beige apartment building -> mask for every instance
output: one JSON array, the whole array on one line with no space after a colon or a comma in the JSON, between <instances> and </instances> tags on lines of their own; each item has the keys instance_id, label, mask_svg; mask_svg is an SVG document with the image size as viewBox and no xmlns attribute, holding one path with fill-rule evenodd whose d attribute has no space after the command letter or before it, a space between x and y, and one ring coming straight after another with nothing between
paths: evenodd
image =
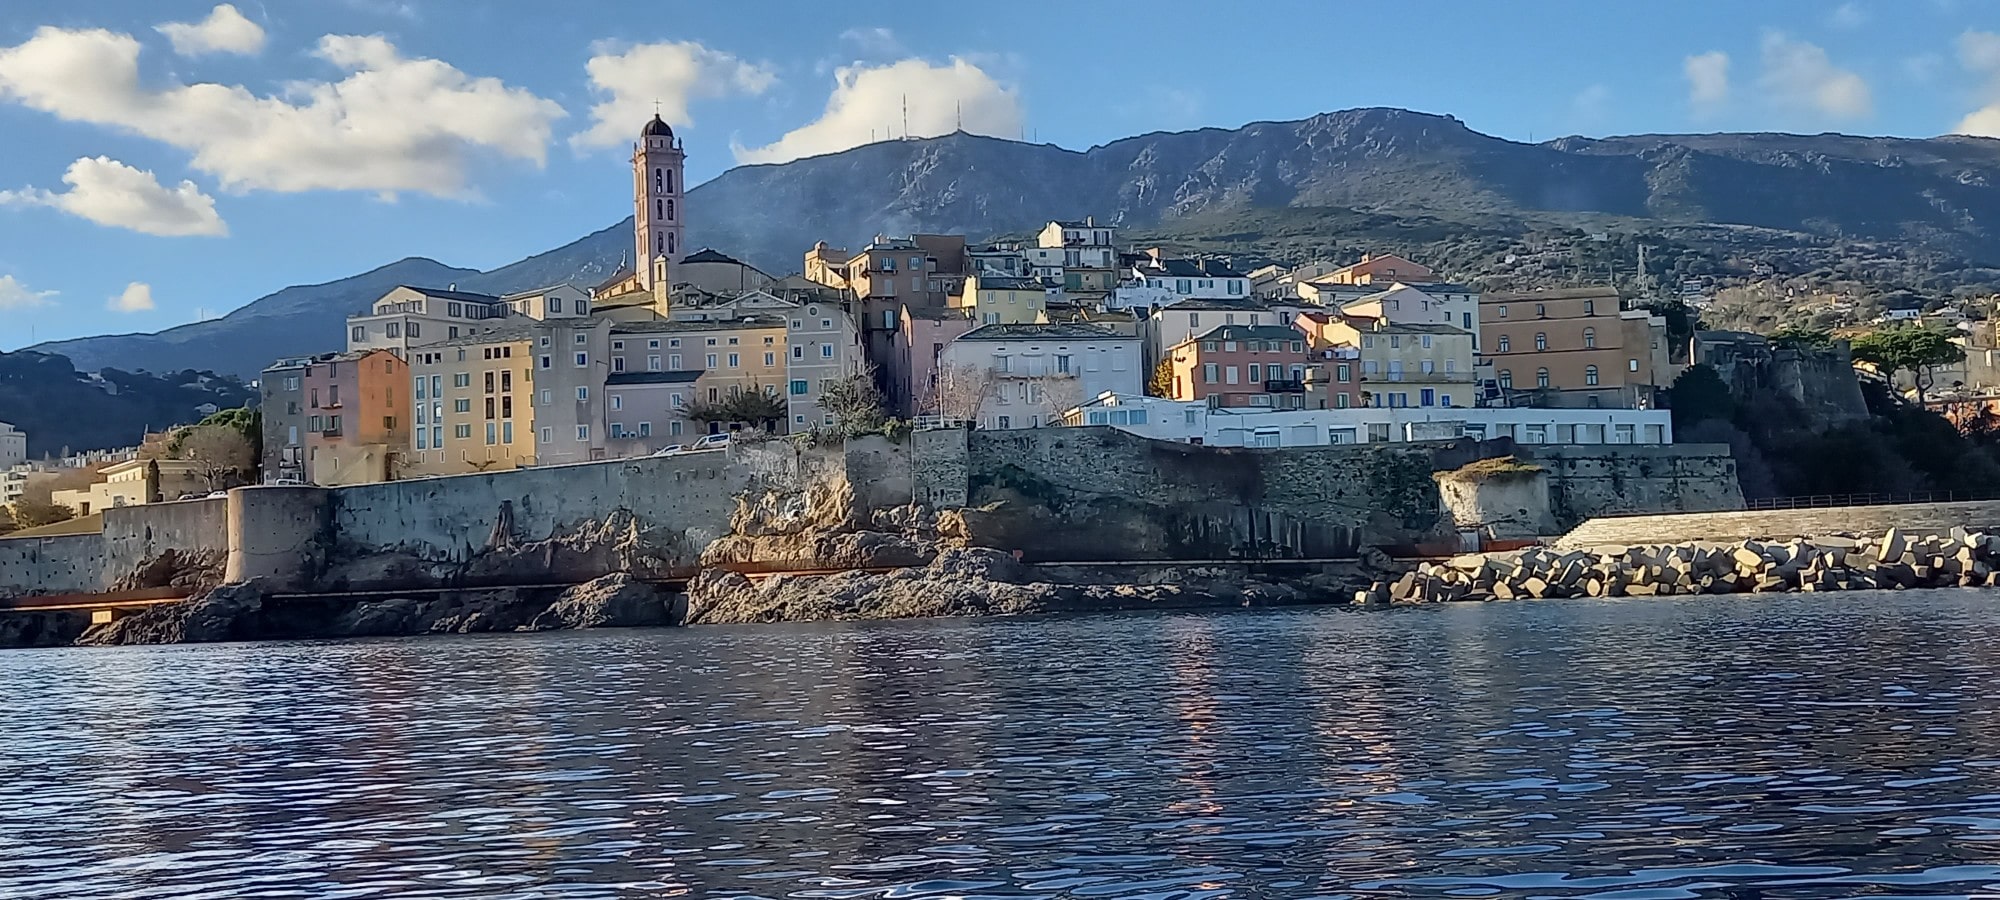
<instances>
[{"instance_id":1,"label":"beige apartment building","mask_svg":"<svg viewBox=\"0 0 2000 900\"><path fill-rule=\"evenodd\" d=\"M1547 388L1544 398L1553 405L1616 408L1650 408L1654 390L1670 385L1673 373L1668 363L1664 319L1639 309L1626 309L1613 287L1585 287L1521 293L1488 293L1479 299L1483 357L1491 363L1501 394L1512 397Z\"/></svg>"},{"instance_id":2,"label":"beige apartment building","mask_svg":"<svg viewBox=\"0 0 2000 900\"><path fill-rule=\"evenodd\" d=\"M1053 289L1038 279L985 273L968 276L964 282L962 293L949 299L951 308L965 310L974 321L981 325L1002 324L1009 325L1046 323L1048 319L1048 299Z\"/></svg>"},{"instance_id":3,"label":"beige apartment building","mask_svg":"<svg viewBox=\"0 0 2000 900\"><path fill-rule=\"evenodd\" d=\"M1299 314L1295 324L1310 336L1315 350L1345 349L1341 356L1351 360L1360 405L1372 408L1476 406L1477 390L1473 336L1465 330L1439 323L1401 322L1385 316L1346 315L1312 312Z\"/></svg>"},{"instance_id":4,"label":"beige apartment building","mask_svg":"<svg viewBox=\"0 0 2000 900\"><path fill-rule=\"evenodd\" d=\"M534 371L534 327L517 323L508 327L447 341L412 353L409 360L413 389L412 447L404 472L424 476L513 469L535 463L533 437L534 411L530 401Z\"/></svg>"}]
</instances>

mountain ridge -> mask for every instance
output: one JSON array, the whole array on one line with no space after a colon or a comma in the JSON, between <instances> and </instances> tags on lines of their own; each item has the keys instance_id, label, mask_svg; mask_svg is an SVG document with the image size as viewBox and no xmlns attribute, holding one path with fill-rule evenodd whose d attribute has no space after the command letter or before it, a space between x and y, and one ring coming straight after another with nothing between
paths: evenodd
<instances>
[{"instance_id":1,"label":"mountain ridge","mask_svg":"<svg viewBox=\"0 0 2000 900\"><path fill-rule=\"evenodd\" d=\"M1324 113L1303 119L1134 135L1081 150L958 132L940 137L880 142L796 161L735 167L689 191L689 247L715 247L779 275L798 270L801 254L818 239L854 248L876 234L963 233L974 240L1027 232L1048 219L1086 217L1138 231L1258 209L1331 209L1486 223L1541 220L1573 224L1606 217L1643 223L1747 225L1814 240L1881 240L1974 263L2000 263L2000 235L1986 225L2000 219L2000 140L1973 137L1905 138L1771 132L1557 138L1530 144L1482 134L1451 115L1375 107ZM44 343L30 349L69 355L81 369L113 365L168 371L197 365L251 378L275 357L341 347L341 321L399 282L500 293L566 280L590 284L610 273L629 248L630 218L569 243L485 273L413 257L330 283L286 287L217 319L152 334L101 336Z\"/></svg>"}]
</instances>

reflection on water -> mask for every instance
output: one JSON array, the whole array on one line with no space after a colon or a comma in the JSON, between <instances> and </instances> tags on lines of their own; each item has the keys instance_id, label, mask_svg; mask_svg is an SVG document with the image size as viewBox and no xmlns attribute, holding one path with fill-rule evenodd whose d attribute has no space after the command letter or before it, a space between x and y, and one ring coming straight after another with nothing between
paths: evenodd
<instances>
[{"instance_id":1,"label":"reflection on water","mask_svg":"<svg viewBox=\"0 0 2000 900\"><path fill-rule=\"evenodd\" d=\"M1340 610L729 628L374 642L7 652L0 662L0 897L1230 897L1535 896L1616 900L1971 895L2000 890L2000 734L1995 727L2000 594L1956 591L1751 599L1543 602L1363 612Z\"/></svg>"}]
</instances>

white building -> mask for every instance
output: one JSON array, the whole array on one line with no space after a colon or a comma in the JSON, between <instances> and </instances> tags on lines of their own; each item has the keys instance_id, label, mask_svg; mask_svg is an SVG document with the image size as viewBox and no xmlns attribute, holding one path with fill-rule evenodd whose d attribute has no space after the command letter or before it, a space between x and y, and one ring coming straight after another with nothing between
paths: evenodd
<instances>
[{"instance_id":1,"label":"white building","mask_svg":"<svg viewBox=\"0 0 2000 900\"><path fill-rule=\"evenodd\" d=\"M462 291L398 286L376 300L368 314L348 318L347 351L354 352L387 348L406 358L410 348L459 338L510 314L510 308L499 297Z\"/></svg>"},{"instance_id":2,"label":"white building","mask_svg":"<svg viewBox=\"0 0 2000 900\"><path fill-rule=\"evenodd\" d=\"M1133 394L1103 394L1066 412L1062 421L1068 425L1108 425L1153 439L1221 446L1281 447L1436 440L1510 438L1522 444L1663 444L1672 442L1671 413L1665 410L1424 407L1396 408L1359 408L1291 411L1209 407L1206 403L1176 401Z\"/></svg>"},{"instance_id":3,"label":"white building","mask_svg":"<svg viewBox=\"0 0 2000 900\"><path fill-rule=\"evenodd\" d=\"M1158 247L1148 251L1148 258L1135 265L1129 275L1152 288L1163 288L1182 298L1213 299L1240 299L1251 297L1249 278L1221 261L1168 258Z\"/></svg>"},{"instance_id":4,"label":"white building","mask_svg":"<svg viewBox=\"0 0 2000 900\"><path fill-rule=\"evenodd\" d=\"M940 381L961 386L963 410L945 410L946 415L975 419L980 428L1001 429L1037 427L1059 421L1063 411L1102 393L1138 394L1143 388L1145 377L1138 338L1083 324L984 325L960 336L945 347L940 358Z\"/></svg>"},{"instance_id":5,"label":"white building","mask_svg":"<svg viewBox=\"0 0 2000 900\"><path fill-rule=\"evenodd\" d=\"M1033 264L1060 268L1084 268L1107 269L1116 267L1118 263L1115 229L1108 225L1097 225L1092 217L1081 221L1049 221L1037 236L1038 247L1030 251Z\"/></svg>"},{"instance_id":6,"label":"white building","mask_svg":"<svg viewBox=\"0 0 2000 900\"><path fill-rule=\"evenodd\" d=\"M0 422L0 470L5 470L23 462L28 458L26 433L5 422Z\"/></svg>"},{"instance_id":7,"label":"white building","mask_svg":"<svg viewBox=\"0 0 2000 900\"><path fill-rule=\"evenodd\" d=\"M791 309L772 313L784 316L787 322L786 395L791 430L796 433L816 426L836 425L833 414L821 407L820 400L829 382L862 373L865 363L858 330L853 321L836 302L813 303L791 304Z\"/></svg>"}]
</instances>

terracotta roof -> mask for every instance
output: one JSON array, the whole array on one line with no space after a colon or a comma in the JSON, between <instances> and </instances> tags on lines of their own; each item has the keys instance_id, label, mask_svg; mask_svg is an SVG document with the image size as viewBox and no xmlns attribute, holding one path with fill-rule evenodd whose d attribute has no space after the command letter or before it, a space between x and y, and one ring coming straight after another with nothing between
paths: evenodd
<instances>
[{"instance_id":1,"label":"terracotta roof","mask_svg":"<svg viewBox=\"0 0 2000 900\"><path fill-rule=\"evenodd\" d=\"M1042 338L1109 339L1137 341L1136 337L1125 335L1097 326L1079 323L1024 324L991 324L982 326L958 337L960 341L1010 340Z\"/></svg>"}]
</instances>

